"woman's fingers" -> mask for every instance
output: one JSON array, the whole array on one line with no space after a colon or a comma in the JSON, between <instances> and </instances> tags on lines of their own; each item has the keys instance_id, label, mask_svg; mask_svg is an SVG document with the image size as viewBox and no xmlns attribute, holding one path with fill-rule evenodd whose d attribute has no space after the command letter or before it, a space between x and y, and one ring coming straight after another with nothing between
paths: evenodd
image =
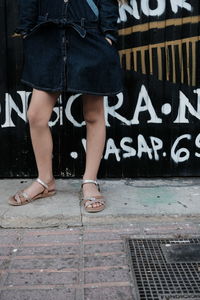
<instances>
[{"instance_id":1,"label":"woman's fingers","mask_svg":"<svg viewBox=\"0 0 200 300\"><path fill-rule=\"evenodd\" d=\"M106 37L105 38L112 46L112 40L110 38Z\"/></svg>"}]
</instances>

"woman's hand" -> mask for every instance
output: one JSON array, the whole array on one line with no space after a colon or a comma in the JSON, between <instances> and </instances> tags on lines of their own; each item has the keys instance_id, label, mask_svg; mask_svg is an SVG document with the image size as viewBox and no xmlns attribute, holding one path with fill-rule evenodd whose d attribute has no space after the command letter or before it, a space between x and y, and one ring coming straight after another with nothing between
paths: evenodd
<instances>
[{"instance_id":1,"label":"woman's hand","mask_svg":"<svg viewBox=\"0 0 200 300\"><path fill-rule=\"evenodd\" d=\"M112 40L110 38L106 37L105 38L112 46Z\"/></svg>"}]
</instances>

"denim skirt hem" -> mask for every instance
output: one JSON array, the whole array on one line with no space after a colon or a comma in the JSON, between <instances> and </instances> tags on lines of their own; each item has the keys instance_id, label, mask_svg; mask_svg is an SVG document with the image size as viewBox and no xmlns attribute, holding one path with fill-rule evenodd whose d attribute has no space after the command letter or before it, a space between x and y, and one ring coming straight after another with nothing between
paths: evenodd
<instances>
[{"instance_id":1,"label":"denim skirt hem","mask_svg":"<svg viewBox=\"0 0 200 300\"><path fill-rule=\"evenodd\" d=\"M55 89L43 87L38 86L27 81L23 79L19 80L26 85L39 90L50 92L60 92L58 91L62 92L64 90L61 88L55 88Z\"/></svg>"},{"instance_id":2,"label":"denim skirt hem","mask_svg":"<svg viewBox=\"0 0 200 300\"><path fill-rule=\"evenodd\" d=\"M37 86L36 85L29 82L23 79L21 79L21 82L33 88L44 91L51 92L67 92L76 94L80 93L83 94L87 94L99 96L116 96L114 95L121 93L119 92L123 92L123 88L122 88L119 90L111 92L105 92L99 93L101 92L87 91L83 90L73 89L70 88L66 90L61 87L60 88L56 88L52 89L53 88L48 88Z\"/></svg>"}]
</instances>

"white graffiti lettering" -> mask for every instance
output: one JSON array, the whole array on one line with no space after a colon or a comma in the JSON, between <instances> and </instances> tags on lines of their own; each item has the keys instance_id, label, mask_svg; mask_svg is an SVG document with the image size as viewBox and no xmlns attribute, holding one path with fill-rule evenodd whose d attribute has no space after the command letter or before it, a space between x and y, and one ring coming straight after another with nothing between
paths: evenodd
<instances>
[{"instance_id":1,"label":"white graffiti lettering","mask_svg":"<svg viewBox=\"0 0 200 300\"><path fill-rule=\"evenodd\" d=\"M177 163L179 162L183 162L187 160L188 160L188 159L190 155L190 154L189 150L185 148L181 148L177 150L176 149L176 148L178 144L181 140L186 139L190 140L191 139L191 135L189 134L186 134L182 135L176 139L172 147L171 152L171 156L173 160Z\"/></svg>"},{"instance_id":2,"label":"white graffiti lettering","mask_svg":"<svg viewBox=\"0 0 200 300\"><path fill-rule=\"evenodd\" d=\"M22 112L12 98L10 94L6 93L5 96L5 120L4 124L1 125L2 128L10 127L14 127L16 126L12 120L12 112L14 111L17 115L20 118L26 122L27 122L27 106L28 98L30 94L30 92L19 91L16 93L20 96L19 99L21 103L22 107Z\"/></svg>"},{"instance_id":3,"label":"white graffiti lettering","mask_svg":"<svg viewBox=\"0 0 200 300\"><path fill-rule=\"evenodd\" d=\"M147 121L147 123L162 123L162 119L158 118L156 114L150 98L147 91L146 87L143 84L142 86L139 95L135 111L133 118L131 121L131 124L139 124L139 114L142 112L148 111L151 117L150 120ZM142 103L144 100L144 105L142 105Z\"/></svg>"},{"instance_id":4,"label":"white graffiti lettering","mask_svg":"<svg viewBox=\"0 0 200 300\"><path fill-rule=\"evenodd\" d=\"M158 16L163 14L165 10L166 6L166 2L162 0L157 0L157 7L155 9L151 9L150 6L150 0L144 0L142 1L141 2L141 8L143 12L146 16Z\"/></svg>"},{"instance_id":5,"label":"white graffiti lettering","mask_svg":"<svg viewBox=\"0 0 200 300\"><path fill-rule=\"evenodd\" d=\"M156 3L155 8L151 8L151 0L142 0L138 1L134 0L130 0L130 3L121 5L119 8L119 16L118 23L122 22L126 22L128 18L127 14L131 15L132 17L138 20L141 19L142 15L143 14L148 17L159 17L163 15L165 13L166 9L166 0L156 0ZM189 1L187 0L170 0L171 9L172 13L177 14L180 8L190 12L193 9L191 4L187 2Z\"/></svg>"},{"instance_id":6,"label":"white graffiti lettering","mask_svg":"<svg viewBox=\"0 0 200 300\"><path fill-rule=\"evenodd\" d=\"M107 141L106 149L104 159L106 159L107 160L111 154L114 154L116 158L117 161L120 161L120 157L119 155L120 149L117 148L113 139L111 138L110 137Z\"/></svg>"},{"instance_id":7,"label":"white graffiti lettering","mask_svg":"<svg viewBox=\"0 0 200 300\"><path fill-rule=\"evenodd\" d=\"M154 155L155 160L158 161L159 159L158 150L161 150L163 146L163 144L162 140L156 137L150 136L150 138L151 142Z\"/></svg>"},{"instance_id":8,"label":"white graffiti lettering","mask_svg":"<svg viewBox=\"0 0 200 300\"><path fill-rule=\"evenodd\" d=\"M173 0L169 1L171 2L172 11L175 13L177 13L179 8L182 8L187 10L188 11L192 11L192 7L191 4L188 3L188 0Z\"/></svg>"},{"instance_id":9,"label":"white graffiti lettering","mask_svg":"<svg viewBox=\"0 0 200 300\"><path fill-rule=\"evenodd\" d=\"M148 145L143 135L139 134L141 135L138 135L138 152L137 154L138 158L141 158L143 153L147 153L150 160L151 159L153 158L152 154L152 150Z\"/></svg>"},{"instance_id":10,"label":"white graffiti lettering","mask_svg":"<svg viewBox=\"0 0 200 300\"><path fill-rule=\"evenodd\" d=\"M156 104L158 109L158 102L154 104L152 101L145 86L142 85L138 95L137 101L132 104L133 115L130 120L119 112L119 108L123 108L124 100L122 93L118 94L116 98L117 102L113 105L110 105L108 97L104 97L105 117L105 122L107 127L111 126L109 120L111 117L117 120L122 124L128 126L140 125L142 123L160 124L164 122L158 115L154 107ZM28 99L30 95L30 92L18 91L14 100L10 94L6 93L4 101L1 101L0 114L3 121L2 128L12 127L16 127L17 122L17 118L19 118L25 122L27 122L27 109ZM72 108L76 101L80 101L80 94L69 97L64 108L61 101L59 101L59 106L53 108L52 118L49 122L49 126L54 126L58 124L63 127L63 118L65 118L69 121L76 127L81 127L85 126L85 120L78 121L76 118L76 111ZM196 100L196 105L192 105L188 97L181 91L179 91L179 103L176 117L173 123L183 124L190 123L189 114L200 121L200 89L196 89L192 92L197 95ZM171 107L169 103L161 105L160 114L167 115L171 113Z\"/></svg>"},{"instance_id":11,"label":"white graffiti lettering","mask_svg":"<svg viewBox=\"0 0 200 300\"><path fill-rule=\"evenodd\" d=\"M123 150L127 152L123 153L123 158L132 157L136 155L136 150L133 148L125 144L128 143L132 143L133 141L133 139L129 137L126 137L122 138L122 139L120 143L120 145L122 149Z\"/></svg>"},{"instance_id":12,"label":"white graffiti lettering","mask_svg":"<svg viewBox=\"0 0 200 300\"><path fill-rule=\"evenodd\" d=\"M195 144L199 149L200 147L200 134L198 134L195 140ZM200 158L200 153L196 152L195 151L195 156L199 158Z\"/></svg>"},{"instance_id":13,"label":"white graffiti lettering","mask_svg":"<svg viewBox=\"0 0 200 300\"><path fill-rule=\"evenodd\" d=\"M196 112L194 108L189 101L189 99L184 95L182 91L180 91L179 102L179 106L177 118L174 121L174 123L189 123L189 121L187 117L186 119L187 112L186 108L187 108L191 115L192 115L198 119L200 120L200 97L196 90L193 92L197 93L198 97L197 98L197 110Z\"/></svg>"}]
</instances>

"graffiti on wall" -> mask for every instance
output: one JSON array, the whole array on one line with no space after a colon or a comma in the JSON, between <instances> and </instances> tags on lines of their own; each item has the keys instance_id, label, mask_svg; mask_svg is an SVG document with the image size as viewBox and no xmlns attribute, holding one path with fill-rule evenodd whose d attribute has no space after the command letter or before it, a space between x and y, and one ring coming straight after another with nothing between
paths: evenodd
<instances>
[{"instance_id":1,"label":"graffiti on wall","mask_svg":"<svg viewBox=\"0 0 200 300\"><path fill-rule=\"evenodd\" d=\"M198 165L200 157L200 131L199 127L200 115L200 95L198 62L199 40L199 4L194 0L157 0L153 1L145 0L132 0L127 4L122 5L119 10L119 52L122 66L125 71L125 92L119 94L115 97L104 97L105 117L107 133L106 144L101 163L99 175L109 177L168 176L187 176L199 174ZM0 176L30 176L35 175L34 158L31 146L26 112L31 98L31 90L27 90L19 82L13 89L6 91L0 103L0 131L2 136L8 143L1 146L2 167ZM55 105L49 125L51 129L55 143L54 150L54 159L55 175L66 177L80 176L83 170L86 146L85 131L85 124L82 113L81 95L73 95L65 94L60 97ZM9 142L16 145L8 160L6 156L9 146Z\"/></svg>"},{"instance_id":2,"label":"graffiti on wall","mask_svg":"<svg viewBox=\"0 0 200 300\"><path fill-rule=\"evenodd\" d=\"M124 4L120 9L120 16L119 23L126 22L130 24L118 31L124 41L129 40L140 42L139 44L131 46L131 41L126 48L121 49L120 54L123 66L128 70L140 71L144 74L155 74L159 80L170 80L175 83L179 82L194 86L197 84L196 70L197 54L197 45L199 41L199 34L198 29L200 18L198 14L198 3L192 4L195 1L181 0L176 0L166 1L160 0L154 1L154 7L150 6L150 1L143 0L139 1L131 0L129 4ZM146 22L140 22L144 16L149 20ZM135 23L138 21L137 26ZM168 17L166 18L167 13Z\"/></svg>"},{"instance_id":3,"label":"graffiti on wall","mask_svg":"<svg viewBox=\"0 0 200 300\"><path fill-rule=\"evenodd\" d=\"M109 117L111 117L124 126L130 126L134 125L140 126L140 122L143 113L148 114L148 117L146 121L147 124L162 124L163 122L162 115L168 115L172 112L172 107L170 103L164 103L157 112L158 108L149 96L147 88L143 85L142 85L137 98L136 104L133 110L131 119L129 119L124 115L118 113L118 108L123 107L124 99L123 94L121 93L117 95L117 102L113 105L109 105L108 98L106 96L104 100L105 106L105 119L107 128L112 126L109 121ZM155 136L148 136L147 141L144 135L139 134L134 141L132 136L126 136L121 139L120 144L121 148L117 148L114 138L109 138L107 141L104 159L109 159L109 155L114 155L117 162L118 160L137 156L140 160L145 153L150 160L159 160L161 156L166 156L163 146L164 146L163 140ZM26 122L28 122L26 113L28 105L28 99L31 93L30 92L18 91L17 94L19 95L21 104L21 110L16 104L10 95L6 92L4 112L5 110L4 123L1 124L1 128L5 128L16 127L15 120L16 120L16 116ZM73 106L79 99L80 95L72 95L68 100L65 106L62 105L62 97L58 98L59 106L53 108L53 116L49 123L50 127L57 126L65 126L65 119L69 121L74 127L81 127L85 126L85 121L76 120L76 113L73 113ZM179 91L178 99L179 101L175 117L172 121L175 124L189 124L190 120L188 113L199 121L200 119L200 89L194 89L193 92L196 99L196 108L191 104L189 98L181 91ZM190 153L187 148L178 149L179 142L183 140L191 140L192 137L190 133L178 136L172 144L171 151L171 158L174 162L179 163L183 162L189 159ZM200 132L195 139L195 146L200 149ZM70 154L72 158L77 159L79 154L75 152L71 152ZM86 140L82 138L82 145L86 150ZM200 158L200 153L195 151L194 155Z\"/></svg>"}]
</instances>

